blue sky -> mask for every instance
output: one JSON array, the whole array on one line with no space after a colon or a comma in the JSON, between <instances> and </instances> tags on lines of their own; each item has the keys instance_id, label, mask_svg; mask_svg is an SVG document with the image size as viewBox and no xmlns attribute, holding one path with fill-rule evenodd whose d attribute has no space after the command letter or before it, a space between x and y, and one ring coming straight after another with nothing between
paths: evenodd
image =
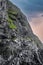
<instances>
[{"instance_id":1,"label":"blue sky","mask_svg":"<svg viewBox=\"0 0 43 65\"><path fill-rule=\"evenodd\" d=\"M26 13L35 12L43 12L43 0L10 0L17 5L19 7Z\"/></svg>"},{"instance_id":2,"label":"blue sky","mask_svg":"<svg viewBox=\"0 0 43 65\"><path fill-rule=\"evenodd\" d=\"M41 41L43 41L43 0L9 0L11 1L20 8L23 12L24 13L25 13L27 17L32 29L35 35L36 34L38 36Z\"/></svg>"}]
</instances>

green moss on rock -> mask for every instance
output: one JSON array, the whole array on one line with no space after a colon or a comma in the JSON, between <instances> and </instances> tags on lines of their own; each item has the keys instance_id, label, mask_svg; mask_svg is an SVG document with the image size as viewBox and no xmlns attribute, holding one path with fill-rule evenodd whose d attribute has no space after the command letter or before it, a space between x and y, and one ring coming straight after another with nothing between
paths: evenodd
<instances>
[{"instance_id":1,"label":"green moss on rock","mask_svg":"<svg viewBox=\"0 0 43 65\"><path fill-rule=\"evenodd\" d=\"M15 15L16 16L18 12L13 10L14 9L8 9L8 13L12 15Z\"/></svg>"},{"instance_id":2,"label":"green moss on rock","mask_svg":"<svg viewBox=\"0 0 43 65\"><path fill-rule=\"evenodd\" d=\"M17 28L15 24L13 24L13 20L12 19L8 17L9 28L14 29L16 29Z\"/></svg>"}]
</instances>

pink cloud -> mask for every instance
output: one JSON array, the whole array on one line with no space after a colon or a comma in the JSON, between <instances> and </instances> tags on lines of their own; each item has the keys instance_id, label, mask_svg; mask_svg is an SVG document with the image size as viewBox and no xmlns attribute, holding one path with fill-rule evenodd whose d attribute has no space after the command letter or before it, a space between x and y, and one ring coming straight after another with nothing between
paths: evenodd
<instances>
[{"instance_id":1,"label":"pink cloud","mask_svg":"<svg viewBox=\"0 0 43 65\"><path fill-rule=\"evenodd\" d=\"M43 17L39 17L35 18L32 18L30 22L31 27L35 35L36 34L38 36L41 41L43 41ZM39 13L39 15L40 15L40 14Z\"/></svg>"}]
</instances>

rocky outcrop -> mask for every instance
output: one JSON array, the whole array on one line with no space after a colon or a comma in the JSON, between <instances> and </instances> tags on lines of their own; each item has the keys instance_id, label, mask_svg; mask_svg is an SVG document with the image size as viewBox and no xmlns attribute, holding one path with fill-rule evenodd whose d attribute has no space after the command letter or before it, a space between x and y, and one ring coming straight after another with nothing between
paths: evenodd
<instances>
[{"instance_id":1,"label":"rocky outcrop","mask_svg":"<svg viewBox=\"0 0 43 65\"><path fill-rule=\"evenodd\" d=\"M25 15L21 12L19 8L16 7L18 6L13 5L9 0L5 1L7 2L6 6L7 4L7 14L8 18L4 19L2 23L2 21L0 21L0 65L43 65L43 45L40 40L39 40L37 36L34 35L29 24Z\"/></svg>"}]
</instances>

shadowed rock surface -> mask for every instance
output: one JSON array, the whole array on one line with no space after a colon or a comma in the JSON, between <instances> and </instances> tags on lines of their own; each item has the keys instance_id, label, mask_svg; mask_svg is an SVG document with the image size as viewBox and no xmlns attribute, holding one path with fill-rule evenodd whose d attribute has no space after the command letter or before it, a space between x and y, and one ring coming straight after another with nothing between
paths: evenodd
<instances>
[{"instance_id":1,"label":"shadowed rock surface","mask_svg":"<svg viewBox=\"0 0 43 65\"><path fill-rule=\"evenodd\" d=\"M0 65L43 65L43 46L39 39L38 38L38 37L34 35L28 22L25 15L21 12L19 8L16 7L18 6L13 5L9 0L5 0L6 2L7 7L7 11L5 10L7 14L6 17L8 17L3 19L5 20L1 19L0 20Z\"/></svg>"}]
</instances>

